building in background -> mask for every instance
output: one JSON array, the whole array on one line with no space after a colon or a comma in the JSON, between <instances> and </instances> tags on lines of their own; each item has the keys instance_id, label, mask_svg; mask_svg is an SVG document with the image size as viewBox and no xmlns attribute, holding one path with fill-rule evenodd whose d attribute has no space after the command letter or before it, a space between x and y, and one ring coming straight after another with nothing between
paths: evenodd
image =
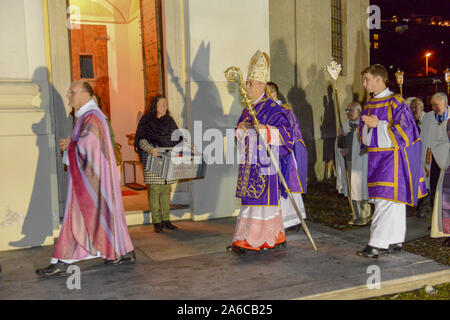
<instances>
[{"instance_id":1,"label":"building in background","mask_svg":"<svg viewBox=\"0 0 450 320\"><path fill-rule=\"evenodd\" d=\"M332 175L332 163L338 119L331 80L325 69L332 56L343 64L343 70L338 85L341 106L355 100L365 100L360 71L369 64L369 31L366 27L368 0L227 0L227 6L220 0L191 0L14 0L0 0L0 12L2 48L0 52L0 146L3 151L0 164L0 251L52 244L59 231L66 193L66 174L61 163L58 140L71 134L73 122L65 95L72 80L82 79L89 81L102 99L105 112L110 117L116 139L122 146L123 159L130 162L137 159L130 141L149 98L159 91L168 96L170 110L178 125L191 131L194 141L202 142L205 152L211 142L201 135L209 129L217 129L215 139L224 139L224 145L234 146L234 141L226 140L226 129L233 129L242 110L236 87L227 83L224 77L224 70L232 65L240 67L245 76L250 58L257 49L269 52L271 59L271 80L278 83L284 100L292 105L297 116L309 151L309 181L314 182ZM172 220L183 219L201 220L232 216L238 212L239 204L234 196L237 174L237 164L214 164L209 166L205 180L178 183L171 202L188 205L186 209L173 211ZM144 213L142 209L127 213L128 224L144 223ZM138 166L137 183L142 180Z\"/></svg>"},{"instance_id":2,"label":"building in background","mask_svg":"<svg viewBox=\"0 0 450 320\"><path fill-rule=\"evenodd\" d=\"M420 97L424 102L426 111L431 110L430 100L432 95L438 91L447 92L447 87L444 77L444 70L450 66L450 16L447 10L449 6L448 1L424 1L418 0L414 1L404 0L391 1L379 0L371 0L371 4L380 6L381 14L381 28L370 30L370 58L371 64L380 63L388 69L392 89L400 92L395 80L395 72L399 69L405 72L404 76L403 93L405 97Z\"/></svg>"}]
</instances>

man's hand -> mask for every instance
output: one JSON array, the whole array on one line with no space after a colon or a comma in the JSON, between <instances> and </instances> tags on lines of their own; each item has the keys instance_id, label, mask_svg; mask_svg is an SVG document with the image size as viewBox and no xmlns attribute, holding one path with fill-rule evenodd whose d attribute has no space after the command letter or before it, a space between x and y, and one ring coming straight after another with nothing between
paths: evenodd
<instances>
[{"instance_id":1,"label":"man's hand","mask_svg":"<svg viewBox=\"0 0 450 320\"><path fill-rule=\"evenodd\" d=\"M69 143L71 142L71 137L69 136L65 139L60 139L59 146L60 144L60 150L62 151L66 151Z\"/></svg>"},{"instance_id":2,"label":"man's hand","mask_svg":"<svg viewBox=\"0 0 450 320\"><path fill-rule=\"evenodd\" d=\"M338 128L338 135L340 136L344 135L342 134L344 133L342 128Z\"/></svg>"},{"instance_id":3,"label":"man's hand","mask_svg":"<svg viewBox=\"0 0 450 320\"><path fill-rule=\"evenodd\" d=\"M150 153L152 156L159 157L160 155L158 152L157 148L152 148L150 151Z\"/></svg>"},{"instance_id":4,"label":"man's hand","mask_svg":"<svg viewBox=\"0 0 450 320\"><path fill-rule=\"evenodd\" d=\"M246 120L244 121L243 121L239 124L238 128L244 130L242 131L247 131L250 127L251 129L251 127L250 123Z\"/></svg>"},{"instance_id":5,"label":"man's hand","mask_svg":"<svg viewBox=\"0 0 450 320\"><path fill-rule=\"evenodd\" d=\"M254 129L259 133L257 134L263 134L266 130L266 126L262 124L255 124L253 125Z\"/></svg>"},{"instance_id":6,"label":"man's hand","mask_svg":"<svg viewBox=\"0 0 450 320\"><path fill-rule=\"evenodd\" d=\"M364 123L370 128L374 128L377 127L378 121L378 119L376 115L369 116L363 115L361 118Z\"/></svg>"},{"instance_id":7,"label":"man's hand","mask_svg":"<svg viewBox=\"0 0 450 320\"><path fill-rule=\"evenodd\" d=\"M344 148L346 149L342 149L341 152L342 156L344 157L348 154L349 150L348 148Z\"/></svg>"}]
</instances>

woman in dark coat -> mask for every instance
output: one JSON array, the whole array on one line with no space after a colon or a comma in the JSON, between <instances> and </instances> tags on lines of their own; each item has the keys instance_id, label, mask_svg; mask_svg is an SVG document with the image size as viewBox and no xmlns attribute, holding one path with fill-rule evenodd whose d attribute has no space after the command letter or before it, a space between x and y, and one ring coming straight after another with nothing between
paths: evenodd
<instances>
[{"instance_id":1,"label":"woman in dark coat","mask_svg":"<svg viewBox=\"0 0 450 320\"><path fill-rule=\"evenodd\" d=\"M140 121L138 127L136 134L134 147L144 165L144 181L147 185L147 189L151 214L155 232L160 233L164 228L174 230L178 229L170 221L170 197L171 185L177 181L168 181L145 169L145 165L149 154L153 156L159 156L157 147L175 147L180 142L171 140L172 134L178 127L168 110L167 99L162 95L158 95L152 101L148 109Z\"/></svg>"}]
</instances>

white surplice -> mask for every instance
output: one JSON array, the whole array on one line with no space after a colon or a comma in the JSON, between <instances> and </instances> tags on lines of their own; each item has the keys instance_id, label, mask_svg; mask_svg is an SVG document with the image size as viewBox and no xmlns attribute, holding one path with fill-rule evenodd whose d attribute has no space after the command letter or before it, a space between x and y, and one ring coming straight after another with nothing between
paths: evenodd
<instances>
[{"instance_id":1,"label":"white surplice","mask_svg":"<svg viewBox=\"0 0 450 320\"><path fill-rule=\"evenodd\" d=\"M355 201L369 200L367 183L368 161L368 152L361 153L360 149L359 134L356 130L353 135L352 148L352 157L350 175L351 195L351 199ZM345 160L341 153L342 149L337 147L337 141L335 147L336 169L337 176L336 183L336 188L338 192L348 197L348 193L345 169ZM350 123L349 121L343 124L343 130L345 135L350 132ZM354 123L359 125L359 120Z\"/></svg>"},{"instance_id":2,"label":"white surplice","mask_svg":"<svg viewBox=\"0 0 450 320\"><path fill-rule=\"evenodd\" d=\"M441 171L438 182L435 196L434 201L432 218L431 225L431 237L436 238L445 237L449 237L450 234L445 234L439 226L440 217L442 217L442 206L443 184L445 173L448 168L450 164L450 142L448 136L447 129L447 125L448 119L440 125L436 141L433 142L431 149L437 163Z\"/></svg>"},{"instance_id":3,"label":"white surplice","mask_svg":"<svg viewBox=\"0 0 450 320\"><path fill-rule=\"evenodd\" d=\"M433 143L437 140L439 134L440 128L446 125L446 119L439 125L435 117L434 111L431 111L424 114L421 124L421 130L420 135L422 142L422 165L424 169L424 173L426 185L429 191L430 189L430 182L431 160L431 154L436 158L432 152L432 147ZM427 153L430 153L430 159L429 163L426 163ZM450 114L450 107L447 106L447 119Z\"/></svg>"}]
</instances>

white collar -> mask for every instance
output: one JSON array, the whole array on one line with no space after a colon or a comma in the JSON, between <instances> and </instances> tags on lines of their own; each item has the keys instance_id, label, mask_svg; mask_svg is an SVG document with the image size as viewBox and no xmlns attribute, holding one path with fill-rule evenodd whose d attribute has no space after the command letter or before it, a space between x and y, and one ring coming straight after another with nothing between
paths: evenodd
<instances>
[{"instance_id":1,"label":"white collar","mask_svg":"<svg viewBox=\"0 0 450 320\"><path fill-rule=\"evenodd\" d=\"M384 90L380 93L376 95L374 95L374 98L378 99L379 98L384 98L389 96L393 93L387 86L385 90Z\"/></svg>"},{"instance_id":2,"label":"white collar","mask_svg":"<svg viewBox=\"0 0 450 320\"><path fill-rule=\"evenodd\" d=\"M76 112L75 111L75 116L76 118L80 118L82 116L87 112L95 109L100 110L99 108L93 99L91 99L85 104Z\"/></svg>"},{"instance_id":3,"label":"white collar","mask_svg":"<svg viewBox=\"0 0 450 320\"><path fill-rule=\"evenodd\" d=\"M278 105L282 105L282 101L281 100L277 100L276 102Z\"/></svg>"},{"instance_id":4,"label":"white collar","mask_svg":"<svg viewBox=\"0 0 450 320\"><path fill-rule=\"evenodd\" d=\"M263 97L265 93L264 91L263 93L258 99L253 102L252 103L252 104L256 104L260 102L260 101Z\"/></svg>"}]
</instances>

